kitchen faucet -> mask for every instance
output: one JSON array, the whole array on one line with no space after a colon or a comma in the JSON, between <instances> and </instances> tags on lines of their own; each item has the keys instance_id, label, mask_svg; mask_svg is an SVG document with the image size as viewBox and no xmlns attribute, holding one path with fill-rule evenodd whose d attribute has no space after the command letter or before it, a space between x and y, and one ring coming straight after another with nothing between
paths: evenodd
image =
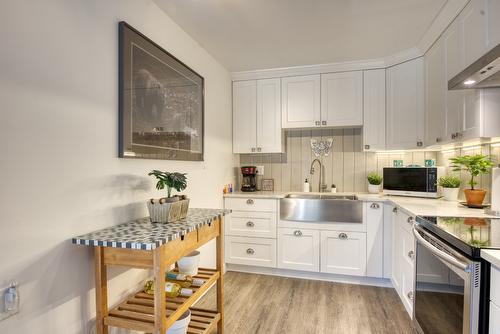
<instances>
[{"instance_id":1,"label":"kitchen faucet","mask_svg":"<svg viewBox=\"0 0 500 334\"><path fill-rule=\"evenodd\" d=\"M316 162L318 162L320 170L319 179L318 192L324 192L322 191L326 190L326 185L323 185L322 182L322 172L323 174L322 164L320 160L318 159L314 159L311 164L310 169L310 175L312 175L315 173L314 164Z\"/></svg>"}]
</instances>

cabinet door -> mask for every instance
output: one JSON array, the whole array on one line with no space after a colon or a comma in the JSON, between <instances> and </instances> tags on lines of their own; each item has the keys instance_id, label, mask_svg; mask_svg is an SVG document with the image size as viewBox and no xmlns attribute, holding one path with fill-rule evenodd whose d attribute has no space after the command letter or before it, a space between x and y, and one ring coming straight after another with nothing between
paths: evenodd
<instances>
[{"instance_id":1,"label":"cabinet door","mask_svg":"<svg viewBox=\"0 0 500 334\"><path fill-rule=\"evenodd\" d=\"M499 44L500 44L500 0L488 0L488 6L487 10L488 14L488 49L492 48Z\"/></svg>"},{"instance_id":2,"label":"cabinet door","mask_svg":"<svg viewBox=\"0 0 500 334\"><path fill-rule=\"evenodd\" d=\"M382 202L366 202L364 203L366 215L365 219L367 228L366 239L367 237L366 266L366 275L370 277L383 277L384 241L384 206Z\"/></svg>"},{"instance_id":3,"label":"cabinet door","mask_svg":"<svg viewBox=\"0 0 500 334\"><path fill-rule=\"evenodd\" d=\"M315 230L282 228L278 228L278 268L286 269L299 270L318 272L320 259L319 256L319 250L320 244L319 231Z\"/></svg>"},{"instance_id":4,"label":"cabinet door","mask_svg":"<svg viewBox=\"0 0 500 334\"><path fill-rule=\"evenodd\" d=\"M330 73L321 75L321 126L340 126L344 127L351 126L363 126L363 82L362 71L351 71L353 72Z\"/></svg>"},{"instance_id":5,"label":"cabinet door","mask_svg":"<svg viewBox=\"0 0 500 334\"><path fill-rule=\"evenodd\" d=\"M391 280L396 291L401 295L402 267L402 261L400 261L400 254L402 253L402 249L401 230L399 226L399 217L400 213L396 207L393 211L392 220L392 271Z\"/></svg>"},{"instance_id":6,"label":"cabinet door","mask_svg":"<svg viewBox=\"0 0 500 334\"><path fill-rule=\"evenodd\" d=\"M256 151L256 113L257 91L257 85L255 80L249 81L239 81L233 82L233 153L251 153Z\"/></svg>"},{"instance_id":7,"label":"cabinet door","mask_svg":"<svg viewBox=\"0 0 500 334\"><path fill-rule=\"evenodd\" d=\"M364 77L363 82L364 86L363 93L364 108L363 113L363 138L364 150L368 151L373 150L385 150L385 137L386 133L385 129L386 115L386 87L385 82L386 78L385 69L378 69L376 70L368 70L363 72Z\"/></svg>"},{"instance_id":8,"label":"cabinet door","mask_svg":"<svg viewBox=\"0 0 500 334\"><path fill-rule=\"evenodd\" d=\"M490 310L489 317L490 321L489 326L489 333L492 334L500 334L500 307L497 306L495 302L490 302Z\"/></svg>"},{"instance_id":9,"label":"cabinet door","mask_svg":"<svg viewBox=\"0 0 500 334\"><path fill-rule=\"evenodd\" d=\"M446 81L450 80L464 68L464 59L461 50L460 32L457 20L454 20L452 24L447 28L443 35L443 40L445 56ZM448 142L456 140L456 134L461 131L461 118L464 112L464 90L450 90L446 89L445 130L443 137L443 142Z\"/></svg>"},{"instance_id":10,"label":"cabinet door","mask_svg":"<svg viewBox=\"0 0 500 334\"><path fill-rule=\"evenodd\" d=\"M358 232L328 231L321 231L321 272L326 273L362 276L366 276L366 234Z\"/></svg>"},{"instance_id":11,"label":"cabinet door","mask_svg":"<svg viewBox=\"0 0 500 334\"><path fill-rule=\"evenodd\" d=\"M257 87L257 152L268 153L278 153L282 152L281 108L281 80L279 79L273 79L257 80Z\"/></svg>"},{"instance_id":12,"label":"cabinet door","mask_svg":"<svg viewBox=\"0 0 500 334\"><path fill-rule=\"evenodd\" d=\"M282 128L303 128L321 126L320 101L320 86L321 82L320 75L311 75L307 76L300 76L281 78L282 88Z\"/></svg>"},{"instance_id":13,"label":"cabinet door","mask_svg":"<svg viewBox=\"0 0 500 334\"><path fill-rule=\"evenodd\" d=\"M488 25L486 13L486 0L471 0L464 9L463 9L458 18L461 29L462 37L462 50L465 62L464 67L468 66L476 60L486 52L488 47L487 30Z\"/></svg>"},{"instance_id":14,"label":"cabinet door","mask_svg":"<svg viewBox=\"0 0 500 334\"><path fill-rule=\"evenodd\" d=\"M464 91L464 106L461 114L459 118L459 123L460 129L457 140L464 140L476 138L481 136L481 90L469 89Z\"/></svg>"},{"instance_id":15,"label":"cabinet door","mask_svg":"<svg viewBox=\"0 0 500 334\"><path fill-rule=\"evenodd\" d=\"M387 114L386 122L387 140L386 144L388 149L411 149L423 147L424 107L424 70L422 58L418 58L392 67L387 70Z\"/></svg>"},{"instance_id":16,"label":"cabinet door","mask_svg":"<svg viewBox=\"0 0 500 334\"><path fill-rule=\"evenodd\" d=\"M426 146L435 145L439 144L444 140L443 133L445 126L445 111L447 86L445 62L445 54L443 40L441 37L436 42L425 55L424 59L425 63L425 89L426 93L425 124L425 142Z\"/></svg>"}]
</instances>

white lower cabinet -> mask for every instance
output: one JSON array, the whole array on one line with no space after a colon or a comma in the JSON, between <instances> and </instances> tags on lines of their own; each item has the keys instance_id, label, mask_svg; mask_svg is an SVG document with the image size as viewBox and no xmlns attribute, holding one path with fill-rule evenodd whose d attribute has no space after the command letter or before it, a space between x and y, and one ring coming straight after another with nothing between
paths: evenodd
<instances>
[{"instance_id":1,"label":"white lower cabinet","mask_svg":"<svg viewBox=\"0 0 500 334\"><path fill-rule=\"evenodd\" d=\"M490 299L490 313L489 334L500 334L500 269L493 265L491 266Z\"/></svg>"},{"instance_id":2,"label":"white lower cabinet","mask_svg":"<svg viewBox=\"0 0 500 334\"><path fill-rule=\"evenodd\" d=\"M326 273L362 276L366 276L366 233L354 232L330 231L321 231L321 272Z\"/></svg>"},{"instance_id":3,"label":"white lower cabinet","mask_svg":"<svg viewBox=\"0 0 500 334\"><path fill-rule=\"evenodd\" d=\"M309 271L318 272L320 261L319 255L320 245L320 234L318 230L282 228L278 228L278 268Z\"/></svg>"},{"instance_id":4,"label":"white lower cabinet","mask_svg":"<svg viewBox=\"0 0 500 334\"><path fill-rule=\"evenodd\" d=\"M496 303L490 302L490 314L489 333L492 334L500 334L500 307L495 304Z\"/></svg>"},{"instance_id":5,"label":"white lower cabinet","mask_svg":"<svg viewBox=\"0 0 500 334\"><path fill-rule=\"evenodd\" d=\"M225 243L225 258L227 263L257 266L264 267L276 267L276 240L274 239L241 237L227 236Z\"/></svg>"}]
</instances>

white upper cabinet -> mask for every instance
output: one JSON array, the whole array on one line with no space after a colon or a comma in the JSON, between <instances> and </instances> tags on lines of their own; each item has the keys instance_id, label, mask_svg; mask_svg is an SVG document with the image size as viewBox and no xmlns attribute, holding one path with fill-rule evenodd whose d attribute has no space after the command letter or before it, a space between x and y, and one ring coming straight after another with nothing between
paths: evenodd
<instances>
[{"instance_id":1,"label":"white upper cabinet","mask_svg":"<svg viewBox=\"0 0 500 334\"><path fill-rule=\"evenodd\" d=\"M418 58L413 60L388 68L386 72L387 101L386 126L386 143L387 149L411 149L423 147L424 127L424 71L423 58Z\"/></svg>"},{"instance_id":2,"label":"white upper cabinet","mask_svg":"<svg viewBox=\"0 0 500 334\"><path fill-rule=\"evenodd\" d=\"M425 118L425 145L427 146L440 144L443 140L443 134L445 127L445 118L447 83L445 63L445 53L443 40L439 39L425 55L424 59L425 63L425 95L426 99Z\"/></svg>"},{"instance_id":3,"label":"white upper cabinet","mask_svg":"<svg viewBox=\"0 0 500 334\"><path fill-rule=\"evenodd\" d=\"M384 150L386 145L385 141L386 130L385 132L386 114L386 73L385 69L379 69L375 70L368 70L363 72L363 83L364 87L363 92L363 102L364 108L363 112L364 116L363 127L363 147L365 151L378 150Z\"/></svg>"},{"instance_id":4,"label":"white upper cabinet","mask_svg":"<svg viewBox=\"0 0 500 334\"><path fill-rule=\"evenodd\" d=\"M258 80L257 83L257 138L257 151L265 153L280 152L282 151L282 142L283 144L281 126L281 81L278 77L277 79L272 79Z\"/></svg>"},{"instance_id":5,"label":"white upper cabinet","mask_svg":"<svg viewBox=\"0 0 500 334\"><path fill-rule=\"evenodd\" d=\"M488 3L488 48L490 49L494 47L500 43L500 0L489 0Z\"/></svg>"},{"instance_id":6,"label":"white upper cabinet","mask_svg":"<svg viewBox=\"0 0 500 334\"><path fill-rule=\"evenodd\" d=\"M255 80L249 81L241 81L233 82L233 153L248 153L255 152L256 148L256 140L257 132L256 128L257 124L256 116L257 96L257 84Z\"/></svg>"},{"instance_id":7,"label":"white upper cabinet","mask_svg":"<svg viewBox=\"0 0 500 334\"><path fill-rule=\"evenodd\" d=\"M233 82L233 153L278 153L283 151L281 124L281 95L280 88L281 82L279 78L277 79L267 79L261 80L239 81Z\"/></svg>"},{"instance_id":8,"label":"white upper cabinet","mask_svg":"<svg viewBox=\"0 0 500 334\"><path fill-rule=\"evenodd\" d=\"M321 126L337 126L342 127L359 126L363 126L363 76L362 71L353 71L349 72L331 73L321 75Z\"/></svg>"},{"instance_id":9,"label":"white upper cabinet","mask_svg":"<svg viewBox=\"0 0 500 334\"><path fill-rule=\"evenodd\" d=\"M282 89L282 128L303 128L321 126L321 113L320 109L321 83L320 75L309 75L307 76L302 76L286 77L281 79Z\"/></svg>"},{"instance_id":10,"label":"white upper cabinet","mask_svg":"<svg viewBox=\"0 0 500 334\"><path fill-rule=\"evenodd\" d=\"M487 34L488 25L486 12L487 0L471 0L459 15L458 20L463 38L462 48L462 52L464 55L465 64L464 68L466 67L483 55L488 49L488 32Z\"/></svg>"}]
</instances>

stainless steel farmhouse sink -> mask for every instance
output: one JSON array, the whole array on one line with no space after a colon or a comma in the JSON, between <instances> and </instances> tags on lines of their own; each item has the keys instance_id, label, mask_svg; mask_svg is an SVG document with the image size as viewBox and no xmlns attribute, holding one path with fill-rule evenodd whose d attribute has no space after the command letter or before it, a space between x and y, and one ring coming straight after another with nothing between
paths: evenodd
<instances>
[{"instance_id":1,"label":"stainless steel farmhouse sink","mask_svg":"<svg viewBox=\"0 0 500 334\"><path fill-rule=\"evenodd\" d=\"M280 220L284 220L304 222L317 222L362 223L362 203L355 195L327 194L289 194L280 200Z\"/></svg>"}]
</instances>

